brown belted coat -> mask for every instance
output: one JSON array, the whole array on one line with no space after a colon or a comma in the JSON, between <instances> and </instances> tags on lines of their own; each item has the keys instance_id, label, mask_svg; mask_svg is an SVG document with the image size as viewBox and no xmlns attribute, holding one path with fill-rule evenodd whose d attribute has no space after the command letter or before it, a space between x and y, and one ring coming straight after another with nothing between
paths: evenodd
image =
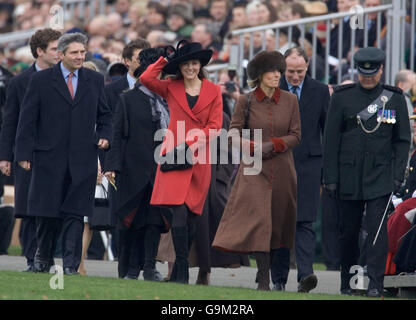
<instances>
[{"instance_id":1,"label":"brown belted coat","mask_svg":"<svg viewBox=\"0 0 416 320\"><path fill-rule=\"evenodd\" d=\"M270 100L261 89L257 88L251 95L250 109L248 125L250 129L262 129L262 142L270 141L270 137L279 137L285 142L287 149L283 152L274 154L273 158L266 160L262 160L262 168L260 174L254 175L245 175L243 169L248 166L243 163L241 164L231 193L213 243L213 247L228 251L243 252L268 251L282 247L293 248L296 225L296 186L297 182L292 149L300 143L301 131L298 101L294 94L278 89ZM243 129L245 125L245 110L247 106L247 96L240 96L235 108L230 128Z\"/></svg>"}]
</instances>

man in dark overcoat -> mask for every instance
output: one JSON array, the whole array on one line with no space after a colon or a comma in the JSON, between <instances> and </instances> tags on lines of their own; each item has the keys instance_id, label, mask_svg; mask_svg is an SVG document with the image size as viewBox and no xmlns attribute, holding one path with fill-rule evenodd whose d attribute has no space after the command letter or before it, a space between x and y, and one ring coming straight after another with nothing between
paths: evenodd
<instances>
[{"instance_id":1,"label":"man in dark overcoat","mask_svg":"<svg viewBox=\"0 0 416 320\"><path fill-rule=\"evenodd\" d=\"M105 86L105 93L107 98L107 102L114 116L116 112L116 108L120 95L125 91L129 89L133 89L137 79L134 77L134 72L139 65L138 59L139 53L142 49L150 48L150 44L147 40L139 38L128 43L123 49L122 56L124 64L127 68L128 72L115 81L111 82ZM110 188L108 196L110 203L111 214L115 214L114 212L117 206L116 202L117 200L116 193L114 188ZM111 230L113 242L115 245L113 252L117 257L119 253L119 242L120 234L118 229ZM105 152L99 152L99 156L102 167L106 167L105 161L106 159Z\"/></svg>"},{"instance_id":2,"label":"man in dark overcoat","mask_svg":"<svg viewBox=\"0 0 416 320\"><path fill-rule=\"evenodd\" d=\"M36 60L34 64L11 80L7 92L6 101L3 111L2 129L0 133L0 169L4 175L10 176L14 157L14 148L19 116L22 103L31 75L38 71L43 70L55 65L59 62L59 57L57 51L57 46L58 40L61 35L61 32L48 28L37 30L30 40L30 47L33 56ZM27 201L31 175L31 171L26 171L17 165L13 165L14 175L15 198L14 205L15 218L22 218L19 236L22 248L22 252L27 260L27 267L26 271L33 271L33 262L37 246L36 243L36 225L34 217L27 215Z\"/></svg>"},{"instance_id":3,"label":"man in dark overcoat","mask_svg":"<svg viewBox=\"0 0 416 320\"><path fill-rule=\"evenodd\" d=\"M108 149L111 135L111 111L107 105L104 89L104 79L102 75L94 71L82 67L85 57L85 47L87 39L82 33L64 34L58 41L58 50L61 62L52 68L32 74L22 105L16 137L16 159L24 170L32 170L32 177L29 189L28 204L28 214L36 217L37 230L36 235L38 247L34 262L34 269L39 272L46 272L56 246L56 241L62 228L63 269L65 274L76 274L81 258L83 224L83 217L92 215L98 161L97 149Z\"/></svg>"},{"instance_id":4,"label":"man in dark overcoat","mask_svg":"<svg viewBox=\"0 0 416 320\"><path fill-rule=\"evenodd\" d=\"M410 129L408 112L405 98L400 89L380 84L385 56L382 50L372 47L367 47L357 51L354 56L359 75L359 83L336 87L331 99L324 136L324 178L325 188L332 197L338 196L340 213L341 281L341 294L352 294L355 287L351 280L351 267L358 264L359 251L358 240L364 210L366 214L366 230L368 234L365 248L369 281L367 295L371 297L383 296L383 286L388 247L387 236L387 220L384 215L391 198L392 192L399 190L403 181L408 158L410 143Z\"/></svg>"},{"instance_id":5,"label":"man in dark overcoat","mask_svg":"<svg viewBox=\"0 0 416 320\"><path fill-rule=\"evenodd\" d=\"M315 256L315 233L313 227L319 206L322 165L322 138L329 102L329 91L327 86L311 78L306 74L309 63L309 59L305 51L298 47L287 50L285 54L286 67L285 76L281 78L280 88L296 94L299 102L302 138L300 145L293 150L297 179L297 216L295 246L296 259L298 272L297 276L299 292L308 292L317 286L317 279L313 272L313 264ZM272 263L271 272L275 290L284 290L289 271L290 259L290 252L286 247L272 251Z\"/></svg>"},{"instance_id":6,"label":"man in dark overcoat","mask_svg":"<svg viewBox=\"0 0 416 320\"><path fill-rule=\"evenodd\" d=\"M140 82L136 82L134 88L123 93L118 102L114 117L114 124L113 147L108 153L104 170L109 179L116 179L117 190L116 195L117 200L115 211L119 219L120 239L120 253L118 261L119 278L136 279L143 268L143 279L153 281L159 281L163 279L155 267L156 259L161 233L167 231L162 215L169 217L171 210L149 205L156 172L157 164L154 157L155 151L160 143L155 137L155 133L160 129L167 129L169 118L167 108L162 98L148 90ZM148 66L156 61L160 55L156 49L147 48L140 52L140 65L134 74L137 78ZM164 110L165 117L161 116Z\"/></svg>"}]
</instances>

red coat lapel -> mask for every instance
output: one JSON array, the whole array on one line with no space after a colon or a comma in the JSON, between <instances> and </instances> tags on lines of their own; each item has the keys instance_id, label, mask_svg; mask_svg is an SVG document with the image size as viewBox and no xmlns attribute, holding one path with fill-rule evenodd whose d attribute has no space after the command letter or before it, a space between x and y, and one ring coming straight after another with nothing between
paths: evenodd
<instances>
[{"instance_id":1,"label":"red coat lapel","mask_svg":"<svg viewBox=\"0 0 416 320\"><path fill-rule=\"evenodd\" d=\"M205 79L203 79L199 98L198 98L197 102L192 110L193 114L197 114L200 112L206 107L214 100L217 95L217 89L215 85L209 81Z\"/></svg>"}]
</instances>

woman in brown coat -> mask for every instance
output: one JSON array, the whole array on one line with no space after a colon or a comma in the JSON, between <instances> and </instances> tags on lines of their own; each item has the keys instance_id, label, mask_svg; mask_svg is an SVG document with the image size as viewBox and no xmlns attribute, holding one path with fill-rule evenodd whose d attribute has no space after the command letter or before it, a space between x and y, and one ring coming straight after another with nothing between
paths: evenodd
<instances>
[{"instance_id":1,"label":"woman in brown coat","mask_svg":"<svg viewBox=\"0 0 416 320\"><path fill-rule=\"evenodd\" d=\"M249 142L253 148L262 148L262 165L260 173L256 175L245 175L244 169L250 167L242 161L233 188L215 237L213 244L216 248L228 251L254 253L258 268L258 290L269 290L270 274L270 250L282 247L293 248L296 223L296 175L293 156L291 150L300 143L301 134L298 102L295 95L279 89L280 76L285 72L285 62L283 56L277 51L268 52L264 51L256 55L249 63L247 69L251 87L256 89L245 96L240 96L233 115L230 129L237 129L239 133L246 126L246 111L249 104L248 121L248 129L262 129L262 142L259 146L253 141L241 140L242 144Z\"/></svg>"}]
</instances>

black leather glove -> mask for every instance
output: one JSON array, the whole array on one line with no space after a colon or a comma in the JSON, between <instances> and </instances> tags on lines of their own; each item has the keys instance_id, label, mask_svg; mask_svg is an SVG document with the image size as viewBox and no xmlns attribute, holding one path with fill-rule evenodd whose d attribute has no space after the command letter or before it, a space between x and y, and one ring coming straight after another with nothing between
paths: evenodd
<instances>
[{"instance_id":1,"label":"black leather glove","mask_svg":"<svg viewBox=\"0 0 416 320\"><path fill-rule=\"evenodd\" d=\"M394 194L400 193L399 192L402 186L402 182L398 180L394 180Z\"/></svg>"},{"instance_id":2,"label":"black leather glove","mask_svg":"<svg viewBox=\"0 0 416 320\"><path fill-rule=\"evenodd\" d=\"M337 184L325 184L324 187L330 197L330 198L335 199L337 196Z\"/></svg>"}]
</instances>

